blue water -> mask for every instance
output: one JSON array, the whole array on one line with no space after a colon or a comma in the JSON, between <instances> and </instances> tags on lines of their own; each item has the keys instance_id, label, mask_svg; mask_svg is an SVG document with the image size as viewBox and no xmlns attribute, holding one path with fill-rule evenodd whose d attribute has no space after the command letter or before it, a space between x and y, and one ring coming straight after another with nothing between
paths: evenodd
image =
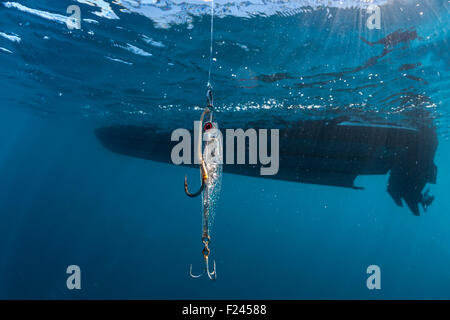
<instances>
[{"instance_id":1,"label":"blue water","mask_svg":"<svg viewBox=\"0 0 450 320\"><path fill-rule=\"evenodd\" d=\"M190 15L174 13L182 1L156 1L155 11L141 9L121 0L123 7L108 1L21 1L0 3L0 152L0 298L63 299L87 298L164 299L365 299L450 298L450 208L449 73L449 1L377 1L381 9L381 29L368 29L365 25L368 14L351 0L345 8L332 0L328 6L312 7L312 1L298 1L296 9L260 7L252 14L224 10L223 0L217 2L212 73L218 120L223 124L244 124L261 119L278 123L284 119L312 119L342 115L358 119L374 119L408 125L430 119L436 126L439 142L434 162L438 168L437 185L428 185L435 200L426 213L417 218L406 208L397 207L386 191L388 176L359 176L354 184L365 187L364 191L262 179L224 174L221 197L213 230L212 255L217 263L218 281L188 277L190 263L197 270L202 266L201 245L201 202L185 196L181 184L186 172L195 176L197 170L114 154L102 147L93 132L95 128L114 124L155 125L164 128L192 126L204 104L209 58L209 5L196 0ZM418 37L386 47L382 44L367 45L360 37L375 42L398 30L416 32ZM71 3L81 7L82 30L70 30L59 20ZM81 266L82 290L66 289L66 267L73 264ZM366 289L366 268L373 263L381 268L381 290Z\"/></svg>"}]
</instances>

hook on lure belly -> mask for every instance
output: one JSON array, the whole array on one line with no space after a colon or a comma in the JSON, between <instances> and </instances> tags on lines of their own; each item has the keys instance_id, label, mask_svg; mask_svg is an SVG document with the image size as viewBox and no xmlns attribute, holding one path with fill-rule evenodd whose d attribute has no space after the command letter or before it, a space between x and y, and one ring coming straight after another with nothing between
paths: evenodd
<instances>
[{"instance_id":1,"label":"hook on lure belly","mask_svg":"<svg viewBox=\"0 0 450 320\"><path fill-rule=\"evenodd\" d=\"M197 155L200 162L201 184L201 188L196 192L192 194L189 190L187 180L187 176L185 176L184 186L185 192L189 197L196 197L200 195L203 191L205 187L206 182L208 179L208 173L203 155L202 148L203 133L209 130L214 128L213 121L213 116L212 112L213 106L213 98L212 87L208 81L207 88L207 92L206 96L207 100L207 105L204 110L200 118L199 125L199 132L197 144ZM207 114L209 117L209 122L208 120L203 127L203 122Z\"/></svg>"},{"instance_id":2,"label":"hook on lure belly","mask_svg":"<svg viewBox=\"0 0 450 320\"><path fill-rule=\"evenodd\" d=\"M199 132L197 144L198 148L197 150L198 158L200 161L201 184L200 189L196 192L192 194L189 190L187 180L187 176L185 176L184 187L185 193L190 197L196 197L200 195L203 191L205 187L206 182L208 178L208 174L205 162L203 158L202 146L203 130L203 124L204 118L206 114L211 114L210 108L206 107L203 112L200 118L199 127L200 132Z\"/></svg>"},{"instance_id":3,"label":"hook on lure belly","mask_svg":"<svg viewBox=\"0 0 450 320\"><path fill-rule=\"evenodd\" d=\"M185 177L184 184L184 188L186 195L188 195L190 197L196 197L200 195L203 191L205 187L208 176L206 168L206 166L203 160L202 159L200 167L201 173L201 184L200 188L197 192L193 193L189 192L188 188L187 177L186 175Z\"/></svg>"}]
</instances>

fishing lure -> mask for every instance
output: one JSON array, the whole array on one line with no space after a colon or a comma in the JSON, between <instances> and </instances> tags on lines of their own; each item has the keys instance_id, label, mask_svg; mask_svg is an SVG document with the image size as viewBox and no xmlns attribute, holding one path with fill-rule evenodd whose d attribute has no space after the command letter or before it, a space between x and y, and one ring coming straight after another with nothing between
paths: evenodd
<instances>
[{"instance_id":1,"label":"fishing lure","mask_svg":"<svg viewBox=\"0 0 450 320\"><path fill-rule=\"evenodd\" d=\"M218 123L214 121L212 109L212 92L210 88L208 91L208 105L203 112L200 119L199 126L200 131L197 151L200 162L200 166L201 186L197 192L193 193L189 192L188 188L187 177L185 177L184 188L187 195L191 197L196 197L202 194L202 240L204 247L202 251L204 259L205 265L204 271L199 275L192 274L192 264L190 267L190 276L197 279L206 273L211 280L216 280L216 265L214 260L213 265L213 272L209 268L209 257L210 251L209 246L211 239L211 231L221 187L223 157L222 140L222 136L218 126ZM202 153L202 138L205 142L205 146ZM203 125L206 115L209 119Z\"/></svg>"}]
</instances>

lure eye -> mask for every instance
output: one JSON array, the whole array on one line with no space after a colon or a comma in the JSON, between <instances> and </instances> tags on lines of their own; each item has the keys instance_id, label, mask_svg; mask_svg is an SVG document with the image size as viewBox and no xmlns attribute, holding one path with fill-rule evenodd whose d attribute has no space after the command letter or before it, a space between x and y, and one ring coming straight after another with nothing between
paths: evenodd
<instances>
[{"instance_id":1,"label":"lure eye","mask_svg":"<svg viewBox=\"0 0 450 320\"><path fill-rule=\"evenodd\" d=\"M205 123L204 127L204 131L206 131L212 128L213 126L211 122L206 122L208 123Z\"/></svg>"}]
</instances>

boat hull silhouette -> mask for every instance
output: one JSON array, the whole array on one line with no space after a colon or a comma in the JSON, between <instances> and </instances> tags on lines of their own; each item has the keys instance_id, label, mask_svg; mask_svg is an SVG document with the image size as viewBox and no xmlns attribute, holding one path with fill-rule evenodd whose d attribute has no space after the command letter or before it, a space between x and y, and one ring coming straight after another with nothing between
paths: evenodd
<instances>
[{"instance_id":1,"label":"boat hull silhouette","mask_svg":"<svg viewBox=\"0 0 450 320\"><path fill-rule=\"evenodd\" d=\"M383 175L390 172L387 190L397 205L402 206L404 200L414 215L419 215L419 203L426 208L434 198L422 193L426 183L436 183L437 168L433 161L437 145L437 139L435 128L431 126L423 126L413 128L388 124L352 122L344 119L335 120L306 120L288 124L285 128L279 128L279 172L274 175L260 175L261 164L224 164L223 171L228 173L272 179L359 189L364 189L354 185L355 178L360 175ZM167 163L171 163L171 150L178 142L171 141L171 131L159 128L121 125L98 128L95 133L104 147L111 151L119 154ZM246 143L246 154L248 160L248 143Z\"/></svg>"}]
</instances>

